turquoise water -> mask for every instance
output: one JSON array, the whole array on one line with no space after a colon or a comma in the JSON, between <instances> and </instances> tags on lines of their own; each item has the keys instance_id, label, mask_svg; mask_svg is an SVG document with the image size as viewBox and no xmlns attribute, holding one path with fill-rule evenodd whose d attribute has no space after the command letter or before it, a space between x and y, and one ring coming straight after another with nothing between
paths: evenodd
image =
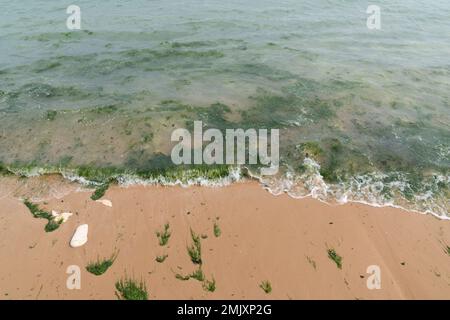
<instances>
[{"instance_id":1,"label":"turquoise water","mask_svg":"<svg viewBox=\"0 0 450 320\"><path fill-rule=\"evenodd\" d=\"M112 168L107 172L143 173L170 165L170 134L175 128L191 127L194 120L201 120L210 128L280 128L282 170L277 176L263 179L273 193L286 192L295 197L310 195L325 200L360 201L378 205L396 205L441 216L449 216L450 145L450 2L441 0L419 4L415 1L376 1L381 9L381 30L369 30L366 25L368 1L137 1L77 1L82 13L82 31L71 31L66 28L66 7L73 3L27 0L11 3L3 0L0 27L0 162L14 172L49 166L61 170L83 166L91 168Z\"/></svg>"}]
</instances>

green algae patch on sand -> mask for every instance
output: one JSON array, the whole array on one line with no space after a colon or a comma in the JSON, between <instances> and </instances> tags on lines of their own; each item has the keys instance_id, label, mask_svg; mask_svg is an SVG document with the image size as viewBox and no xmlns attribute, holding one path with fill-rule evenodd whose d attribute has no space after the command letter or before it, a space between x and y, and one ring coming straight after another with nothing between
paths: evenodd
<instances>
[{"instance_id":1,"label":"green algae patch on sand","mask_svg":"<svg viewBox=\"0 0 450 320\"><path fill-rule=\"evenodd\" d=\"M148 300L148 294L146 286L143 281L138 281L128 278L118 280L115 285L117 291L115 293L119 300Z\"/></svg>"},{"instance_id":2,"label":"green algae patch on sand","mask_svg":"<svg viewBox=\"0 0 450 320\"><path fill-rule=\"evenodd\" d=\"M195 264L201 265L202 263L201 250L201 241L199 236L195 234L193 230L191 228L191 235L192 243L191 245L187 247L188 254L192 262Z\"/></svg>"},{"instance_id":3,"label":"green algae patch on sand","mask_svg":"<svg viewBox=\"0 0 450 320\"><path fill-rule=\"evenodd\" d=\"M101 260L99 259L98 258L96 262L91 262L86 266L86 270L91 273L97 276L104 274L113 264L116 258L117 258L117 254L113 254L110 258L106 258Z\"/></svg>"},{"instance_id":4,"label":"green algae patch on sand","mask_svg":"<svg viewBox=\"0 0 450 320\"><path fill-rule=\"evenodd\" d=\"M448 255L450 256L450 246L446 245L445 244L444 252Z\"/></svg>"},{"instance_id":5,"label":"green algae patch on sand","mask_svg":"<svg viewBox=\"0 0 450 320\"><path fill-rule=\"evenodd\" d=\"M220 227L217 222L218 221L214 222L213 229L214 236L216 237L216 238L220 236L222 232L221 231Z\"/></svg>"},{"instance_id":6,"label":"green algae patch on sand","mask_svg":"<svg viewBox=\"0 0 450 320\"><path fill-rule=\"evenodd\" d=\"M330 259L335 262L335 263L338 268L338 269L342 269L342 260L343 260L341 256L337 254L337 252L333 249L328 249L327 251L329 259Z\"/></svg>"},{"instance_id":7,"label":"green algae patch on sand","mask_svg":"<svg viewBox=\"0 0 450 320\"><path fill-rule=\"evenodd\" d=\"M46 219L48 222L45 227L45 231L47 232L51 232L55 230L61 225L62 221L63 220L57 221L55 221L54 217L48 212L41 209L35 204L27 200L23 200L25 205L29 210L32 214L34 218Z\"/></svg>"},{"instance_id":8,"label":"green algae patch on sand","mask_svg":"<svg viewBox=\"0 0 450 320\"><path fill-rule=\"evenodd\" d=\"M177 273L176 275L175 273L175 278L182 281L186 281L190 279L190 275L183 276L183 275Z\"/></svg>"},{"instance_id":9,"label":"green algae patch on sand","mask_svg":"<svg viewBox=\"0 0 450 320\"><path fill-rule=\"evenodd\" d=\"M170 227L169 223L167 223L164 225L164 229L162 232L158 231L156 233L158 240L160 246L164 246L167 245L171 235L171 233L169 229Z\"/></svg>"},{"instance_id":10,"label":"green algae patch on sand","mask_svg":"<svg viewBox=\"0 0 450 320\"><path fill-rule=\"evenodd\" d=\"M159 263L163 263L168 257L168 254L163 254L165 255L157 256L155 259L155 261Z\"/></svg>"},{"instance_id":11,"label":"green algae patch on sand","mask_svg":"<svg viewBox=\"0 0 450 320\"><path fill-rule=\"evenodd\" d=\"M190 274L190 278L194 279L198 281L202 282L206 279L205 278L204 274L201 268L196 269L194 272Z\"/></svg>"},{"instance_id":12,"label":"green algae patch on sand","mask_svg":"<svg viewBox=\"0 0 450 320\"><path fill-rule=\"evenodd\" d=\"M262 281L259 286L266 294L268 294L272 292L272 287L270 282L266 280L267 281Z\"/></svg>"},{"instance_id":13,"label":"green algae patch on sand","mask_svg":"<svg viewBox=\"0 0 450 320\"><path fill-rule=\"evenodd\" d=\"M92 195L91 194L91 199L95 201L100 199L104 196L106 192L109 187L109 183L105 183L96 188L96 189Z\"/></svg>"},{"instance_id":14,"label":"green algae patch on sand","mask_svg":"<svg viewBox=\"0 0 450 320\"><path fill-rule=\"evenodd\" d=\"M214 292L216 289L216 282L214 278L211 279L213 280L207 280L207 279L203 282L203 286L202 284L204 290L210 292Z\"/></svg>"}]
</instances>

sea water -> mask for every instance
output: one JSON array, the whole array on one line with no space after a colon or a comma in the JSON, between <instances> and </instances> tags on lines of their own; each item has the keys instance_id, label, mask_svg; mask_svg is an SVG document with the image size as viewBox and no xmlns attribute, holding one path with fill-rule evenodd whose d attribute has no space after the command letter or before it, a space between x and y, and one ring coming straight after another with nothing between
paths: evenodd
<instances>
[{"instance_id":1,"label":"sea water","mask_svg":"<svg viewBox=\"0 0 450 320\"><path fill-rule=\"evenodd\" d=\"M110 173L123 183L145 183L220 184L238 180L239 168L232 168L224 175L222 169L203 175L204 170L192 172L180 170L168 176L163 173L157 176L145 173L170 166L171 131L190 126L198 119L208 127L224 130L230 128L280 129L280 172L277 176L259 177L257 166L247 167L248 174L257 177L274 194L286 192L294 197L312 196L325 201L355 201L379 205L399 206L443 217L449 216L450 200L450 2L443 0L424 2L409 0L379 0L381 29L376 31L366 26L368 1L356 0L343 1L255 0L244 1L190 0L79 1L75 3L38 0L0 1L0 161L2 170L27 175L59 171L69 178L89 183L89 175L81 174L100 167L104 178ZM81 8L81 30L68 30L66 9L73 3Z\"/></svg>"}]
</instances>

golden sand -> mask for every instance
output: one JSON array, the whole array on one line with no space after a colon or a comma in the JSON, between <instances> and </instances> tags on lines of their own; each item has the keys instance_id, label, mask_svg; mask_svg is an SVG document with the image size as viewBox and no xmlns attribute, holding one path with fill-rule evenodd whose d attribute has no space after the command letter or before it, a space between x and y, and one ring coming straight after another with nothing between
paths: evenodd
<instances>
[{"instance_id":1,"label":"golden sand","mask_svg":"<svg viewBox=\"0 0 450 320\"><path fill-rule=\"evenodd\" d=\"M450 257L445 250L450 241L450 222L393 208L375 208L358 204L331 206L312 199L295 200L285 195L273 196L252 181L219 188L195 187L188 188L155 186L111 187L103 198L111 201L112 207L91 200L89 192L68 192L60 198L50 197L46 203L40 203L43 209L75 213L53 233L44 232L45 220L35 219L14 193L4 192L0 200L0 299L115 299L115 282L126 276L145 281L151 299L415 299L450 299ZM187 275L199 268L191 262L186 248L192 243L190 229L201 236L203 271L207 280L216 280L216 291L205 291L201 282L193 279L183 281L176 278L176 274ZM107 258L115 253L119 253L111 268L101 276L92 275L85 270L87 264L100 258ZM88 243L78 248L70 248L69 242L77 225L89 224ZM70 290L66 288L67 268L73 264L81 268L81 290ZM381 289L368 290L367 281L370 276L366 271L370 265L379 266L381 271ZM167 222L170 227L171 236L166 246L160 246L156 234ZM333 249L342 259L342 269L329 257L327 250ZM267 295L259 286L264 281L269 281L273 291ZM162 263L156 262L156 256L168 256Z\"/></svg>"}]
</instances>

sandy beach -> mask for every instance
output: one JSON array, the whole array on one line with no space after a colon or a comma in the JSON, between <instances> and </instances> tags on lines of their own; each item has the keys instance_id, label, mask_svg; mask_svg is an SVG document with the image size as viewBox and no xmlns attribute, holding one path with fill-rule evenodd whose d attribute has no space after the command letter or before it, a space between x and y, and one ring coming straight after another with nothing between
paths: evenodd
<instances>
[{"instance_id":1,"label":"sandy beach","mask_svg":"<svg viewBox=\"0 0 450 320\"><path fill-rule=\"evenodd\" d=\"M155 186L111 187L102 199L111 201L112 207L90 200L91 192L76 192L68 188L66 194L50 197L38 205L47 211L72 212L72 216L56 230L48 233L44 231L46 220L34 218L18 196L22 191L7 192L17 181L13 178L4 180L0 200L0 299L116 299L115 282L126 276L145 282L150 299L448 299L450 295L450 257L446 252L446 247L450 242L450 222L393 208L376 208L360 204L330 205L311 199L293 199L286 195L273 196L255 182L244 182L221 188L195 187L188 188ZM216 280L216 290L212 292L205 290L201 282L194 279L180 280L175 275L189 275L198 268L190 259L186 248L192 243L190 229L201 237L202 255L202 269L207 280ZM85 270L87 263L110 256L116 252L118 257L104 275L96 276ZM82 247L72 248L68 245L75 230L81 224L89 224L88 242ZM81 271L81 290L70 290L66 288L67 268L72 265L79 266ZM366 269L372 265L380 266L381 273L381 289L368 290ZM169 224L171 235L167 245L161 247L155 232L163 230L165 224ZM342 269L327 255L331 248L342 258ZM269 281L273 292L265 293L259 285L264 281ZM162 263L155 261L156 257L168 255ZM214 224L219 231L214 233ZM47 191L52 194L50 186Z\"/></svg>"}]
</instances>

